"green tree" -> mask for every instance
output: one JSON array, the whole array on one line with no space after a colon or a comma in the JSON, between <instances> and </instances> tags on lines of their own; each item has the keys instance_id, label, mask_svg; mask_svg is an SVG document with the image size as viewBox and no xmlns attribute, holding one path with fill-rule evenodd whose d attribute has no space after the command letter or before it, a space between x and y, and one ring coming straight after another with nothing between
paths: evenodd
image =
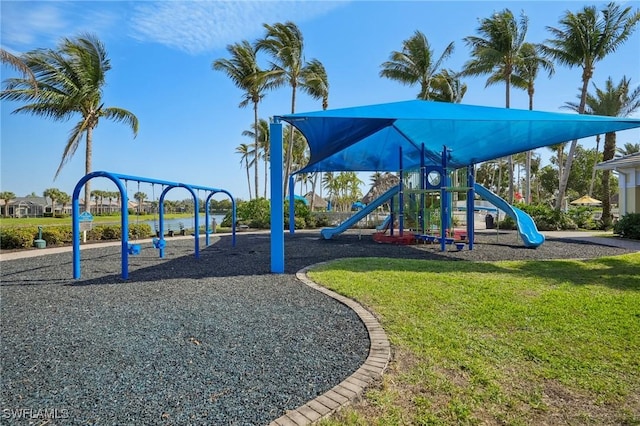
<instances>
[{"instance_id":1,"label":"green tree","mask_svg":"<svg viewBox=\"0 0 640 426\"><path fill-rule=\"evenodd\" d=\"M13 192L7 191L4 191L0 192L0 198L4 203L4 217L8 217L8 204L12 199L16 198L16 196Z\"/></svg>"},{"instance_id":2,"label":"green tree","mask_svg":"<svg viewBox=\"0 0 640 426\"><path fill-rule=\"evenodd\" d=\"M147 194L143 192L137 192L134 194L134 198L137 202L137 212L139 216L141 213L141 208L143 204L144 200L148 198Z\"/></svg>"},{"instance_id":3,"label":"green tree","mask_svg":"<svg viewBox=\"0 0 640 426\"><path fill-rule=\"evenodd\" d=\"M267 198L268 174L269 151L270 145L270 139L269 122L264 119L259 119L257 129L255 123L252 125L250 130L244 130L241 135L249 137L258 142L259 149L257 152L257 159L262 158L264 162L264 193L263 197ZM254 163L256 160L256 155L254 155Z\"/></svg>"},{"instance_id":4,"label":"green tree","mask_svg":"<svg viewBox=\"0 0 640 426\"><path fill-rule=\"evenodd\" d=\"M402 42L402 51L392 51L388 61L382 62L381 67L380 76L397 81L404 85L412 86L416 84L420 84L420 90L417 96L418 99L429 100L434 78L443 61L447 59L452 53L454 49L454 42L450 42L438 59L434 61L434 53L425 35L417 29L412 36Z\"/></svg>"},{"instance_id":5,"label":"green tree","mask_svg":"<svg viewBox=\"0 0 640 426\"><path fill-rule=\"evenodd\" d=\"M72 200L70 195L62 191L58 194L58 196L57 201L62 205L61 210L64 215L66 207L66 206L70 204Z\"/></svg>"},{"instance_id":6,"label":"green tree","mask_svg":"<svg viewBox=\"0 0 640 426\"><path fill-rule=\"evenodd\" d=\"M480 36L468 36L463 39L471 49L471 59L465 63L462 75L489 75L486 82L486 86L505 82L505 107L510 109L510 90L512 83L512 76L517 65L521 60L521 49L524 43L528 27L528 18L522 13L518 22L508 8L480 21L480 26L476 29ZM509 155L509 188L508 201L513 204L513 158Z\"/></svg>"},{"instance_id":7,"label":"green tree","mask_svg":"<svg viewBox=\"0 0 640 426\"><path fill-rule=\"evenodd\" d=\"M540 47L535 44L524 42L520 49L520 57L515 65L512 77L512 84L516 87L527 91L529 102L529 110L533 110L533 102L535 91L535 81L541 68L547 71L549 78L554 74L554 64L540 53ZM526 172L525 185L525 199L527 203L531 203L531 169L532 151L527 151L525 168Z\"/></svg>"},{"instance_id":8,"label":"green tree","mask_svg":"<svg viewBox=\"0 0 640 426\"><path fill-rule=\"evenodd\" d=\"M594 84L595 94L587 93L585 100L585 112L597 115L627 117L639 109L640 109L640 87L636 87L634 90L630 91L630 79L623 77L618 85L615 85L611 77L606 80L604 89L600 89ZM612 221L610 199L611 194L610 185L611 170L603 170L602 177L602 183L603 193L602 206L603 210L602 215L603 226L609 227ZM616 151L616 132L610 132L605 134L605 138L602 157L603 162L613 159ZM567 103L573 108L578 107L575 104Z\"/></svg>"},{"instance_id":9,"label":"green tree","mask_svg":"<svg viewBox=\"0 0 640 426\"><path fill-rule=\"evenodd\" d=\"M98 125L101 118L124 123L131 127L135 138L138 131L138 118L132 113L119 107L105 107L102 98L103 87L106 82L106 73L112 68L104 45L93 35L85 34L72 39L66 38L62 39L57 50L47 49L32 50L23 55L23 60L36 77L38 90L29 79L17 78L7 79L6 88L0 95L0 99L15 101L25 101L27 104L15 110L61 121L65 121L79 113L80 119L72 130L66 144L60 164L54 177L57 177L65 163L72 158L84 134L86 143L85 166L85 174L92 172L92 154L93 132ZM85 186L85 209L88 210L90 205L90 181Z\"/></svg>"},{"instance_id":10,"label":"green tree","mask_svg":"<svg viewBox=\"0 0 640 426\"><path fill-rule=\"evenodd\" d=\"M320 93L316 90L318 77L315 72L321 64L315 58L305 63L304 54L304 41L302 33L295 23L288 21L284 23L277 23L272 25L264 24L266 32L265 37L256 42L257 49L267 52L272 58L272 70L276 75L276 81L274 86L289 85L292 91L291 100L291 114L295 113L297 91L298 88L317 99ZM294 132L290 132L288 146L285 159L284 194L287 193L289 175L292 170L294 139Z\"/></svg>"},{"instance_id":11,"label":"green tree","mask_svg":"<svg viewBox=\"0 0 640 426\"><path fill-rule=\"evenodd\" d=\"M37 82L35 76L31 70L24 62L21 58L12 54L4 49L0 49L0 58L1 62L6 64L10 66L14 69L23 74L30 82L33 86L37 94Z\"/></svg>"},{"instance_id":12,"label":"green tree","mask_svg":"<svg viewBox=\"0 0 640 426\"><path fill-rule=\"evenodd\" d=\"M625 143L623 147L621 149L620 147L616 148L616 157L626 156L631 154L640 153L640 143L632 144L634 143Z\"/></svg>"},{"instance_id":13,"label":"green tree","mask_svg":"<svg viewBox=\"0 0 640 426\"><path fill-rule=\"evenodd\" d=\"M467 85L462 82L459 74L447 69L443 69L434 76L431 83L431 91L429 97L431 100L443 102L458 103L460 104L467 90Z\"/></svg>"},{"instance_id":14,"label":"green tree","mask_svg":"<svg viewBox=\"0 0 640 426\"><path fill-rule=\"evenodd\" d=\"M241 143L236 149L236 153L241 155L240 163L245 165L248 187L250 201L252 196L251 193L251 183L249 170L255 160L255 157L252 161L248 161L251 156L251 150L247 144Z\"/></svg>"},{"instance_id":15,"label":"green tree","mask_svg":"<svg viewBox=\"0 0 640 426\"><path fill-rule=\"evenodd\" d=\"M223 71L239 89L244 90L243 99L238 106L243 108L252 103L254 116L254 129L259 126L258 109L259 103L264 96L267 89L276 82L273 78L278 75L272 71L266 71L261 69L257 60L257 48L251 45L248 41L244 41L227 46L227 50L232 57L229 59L218 59L212 62L212 66L214 70ZM254 161L254 183L255 197L259 198L259 184L258 161ZM259 150L259 145L258 136L256 132L254 142L254 150L256 154Z\"/></svg>"},{"instance_id":16,"label":"green tree","mask_svg":"<svg viewBox=\"0 0 640 426\"><path fill-rule=\"evenodd\" d=\"M61 191L57 188L49 188L43 191L43 195L45 198L49 198L51 200L52 208L52 213L55 213L56 201L60 199Z\"/></svg>"},{"instance_id":17,"label":"green tree","mask_svg":"<svg viewBox=\"0 0 640 426\"><path fill-rule=\"evenodd\" d=\"M552 58L559 64L571 68L578 67L582 69L582 84L578 109L579 113L584 114L589 83L593 76L596 64L610 54L615 52L617 48L625 42L633 32L640 17L640 11L633 12L631 7L623 7L619 3L610 2L599 12L595 6L586 6L580 11L576 13L567 11L560 21L560 27L546 27L552 36L541 48L544 54ZM561 208L578 140L573 140L570 145L569 152L560 178L558 196L556 200L556 209Z\"/></svg>"}]
</instances>

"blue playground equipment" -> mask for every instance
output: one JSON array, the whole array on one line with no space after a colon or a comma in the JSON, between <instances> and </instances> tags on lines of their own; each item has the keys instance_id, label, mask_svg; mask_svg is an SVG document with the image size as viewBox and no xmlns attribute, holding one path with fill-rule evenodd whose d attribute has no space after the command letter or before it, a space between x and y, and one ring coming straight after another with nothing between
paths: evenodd
<instances>
[{"instance_id":1,"label":"blue playground equipment","mask_svg":"<svg viewBox=\"0 0 640 426\"><path fill-rule=\"evenodd\" d=\"M81 190L87 181L97 177L103 177L109 179L116 184L120 193L121 201L121 239L122 279L128 279L128 255L139 255L141 251L140 244L129 242L128 196L126 186L128 181L143 182L162 185L164 189L160 196L158 205L159 209L159 237L153 238L152 242L154 247L159 250L159 257L163 258L166 245L164 238L164 200L166 195L171 189L179 187L187 189L193 197L195 214L194 219L195 230L194 235L195 257L199 259L199 201L195 191L202 190L208 193L205 203L205 221L208 226L210 217L208 205L211 199L216 193L224 193L230 197L232 205L232 223L236 223L236 205L235 200L229 192L223 189L166 181L143 177L119 174L105 171L98 171L87 174L79 180L74 189L72 199L73 262L73 279L80 279L80 226L81 218L79 204L79 198ZM232 246L236 246L236 229L232 226ZM205 231L205 245L209 245L209 233Z\"/></svg>"}]
</instances>

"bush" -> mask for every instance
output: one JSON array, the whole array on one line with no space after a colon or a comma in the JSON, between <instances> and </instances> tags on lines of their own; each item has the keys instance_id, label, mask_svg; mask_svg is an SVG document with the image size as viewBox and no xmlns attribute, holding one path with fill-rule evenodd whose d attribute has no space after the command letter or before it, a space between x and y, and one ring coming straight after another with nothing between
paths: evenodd
<instances>
[{"instance_id":1,"label":"bush","mask_svg":"<svg viewBox=\"0 0 640 426\"><path fill-rule=\"evenodd\" d=\"M568 214L571 220L575 223L578 228L585 229L594 229L598 228L599 224L593 219L593 208L585 206L581 206L569 209Z\"/></svg>"},{"instance_id":2,"label":"bush","mask_svg":"<svg viewBox=\"0 0 640 426\"><path fill-rule=\"evenodd\" d=\"M614 234L617 234L625 238L636 239L640 239L640 213L630 213L621 217L618 221L614 226Z\"/></svg>"},{"instance_id":3,"label":"bush","mask_svg":"<svg viewBox=\"0 0 640 426\"><path fill-rule=\"evenodd\" d=\"M150 224L129 224L129 236L128 234L129 239L146 238L151 237L149 236L156 235L152 231Z\"/></svg>"},{"instance_id":4,"label":"bush","mask_svg":"<svg viewBox=\"0 0 640 426\"><path fill-rule=\"evenodd\" d=\"M517 229L517 226L515 220L509 216L508 215L505 219L499 222L498 226L500 229L513 230Z\"/></svg>"},{"instance_id":5,"label":"bush","mask_svg":"<svg viewBox=\"0 0 640 426\"><path fill-rule=\"evenodd\" d=\"M543 231L574 230L578 228L569 215L563 212L542 204L537 204L533 205L523 205L518 207L532 217L538 230Z\"/></svg>"},{"instance_id":6,"label":"bush","mask_svg":"<svg viewBox=\"0 0 640 426\"><path fill-rule=\"evenodd\" d=\"M6 228L0 229L0 249L21 249L33 247L34 241L38 235L38 231L37 227L31 226L32 227L16 228Z\"/></svg>"},{"instance_id":7,"label":"bush","mask_svg":"<svg viewBox=\"0 0 640 426\"><path fill-rule=\"evenodd\" d=\"M72 230L70 226L52 226L50 227L43 228L42 233L42 239L46 241L47 246L57 246L70 243L72 242Z\"/></svg>"}]
</instances>

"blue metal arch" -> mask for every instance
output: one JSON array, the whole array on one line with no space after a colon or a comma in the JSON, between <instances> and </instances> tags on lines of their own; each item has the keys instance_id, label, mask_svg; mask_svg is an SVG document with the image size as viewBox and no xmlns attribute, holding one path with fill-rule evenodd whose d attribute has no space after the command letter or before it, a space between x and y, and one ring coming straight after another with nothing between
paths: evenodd
<instances>
[{"instance_id":1,"label":"blue metal arch","mask_svg":"<svg viewBox=\"0 0 640 426\"><path fill-rule=\"evenodd\" d=\"M122 203L121 212L121 239L122 279L128 279L128 259L129 251L128 230L129 226L128 213L128 199L126 187L122 184L122 180L142 182L166 186L159 199L159 228L162 239L164 223L164 210L163 206L166 193L173 188L180 187L187 189L193 196L195 213L194 222L195 230L194 234L195 258L199 258L199 201L194 190L203 190L209 192L206 200L205 217L207 224L209 223L209 202L212 196L217 193L224 193L230 197L232 205L232 246L236 246L236 231L235 227L236 217L236 202L231 193L223 189L166 181L143 177L113 173L105 171L98 171L87 174L79 180L74 189L72 200L72 223L73 245L73 273L74 279L80 279L80 254L79 197L82 187L90 180L96 177L104 177L114 182L120 191ZM160 257L164 257L164 247L160 246ZM206 244L209 245L209 237L206 233Z\"/></svg>"}]
</instances>

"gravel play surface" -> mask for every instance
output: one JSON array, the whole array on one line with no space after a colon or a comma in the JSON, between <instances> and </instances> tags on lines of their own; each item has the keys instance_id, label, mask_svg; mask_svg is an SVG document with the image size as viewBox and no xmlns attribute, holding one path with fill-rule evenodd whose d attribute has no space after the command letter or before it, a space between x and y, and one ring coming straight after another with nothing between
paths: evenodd
<instances>
[{"instance_id":1,"label":"gravel play surface","mask_svg":"<svg viewBox=\"0 0 640 426\"><path fill-rule=\"evenodd\" d=\"M474 251L441 252L434 246L422 245L410 247L376 244L366 232L352 231L325 242L316 230L286 237L286 275L270 275L269 234L239 234L237 247L232 248L229 235L214 239L214 244L201 250L200 259L194 259L192 239L169 239L165 259L160 259L150 243L144 244L141 256L130 257L130 276L126 282L120 278L120 247L100 247L82 251L82 279L73 281L71 252L1 262L1 364L0 424L40 424L45 417L57 417L46 424L191 424L232 425L265 424L330 389L360 367L368 354L369 343L365 328L354 313L341 304L299 283L293 274L304 266L323 261L347 257L396 257L420 259L473 260L587 258L626 253L625 249L565 240L549 240L536 250L524 248L515 234L478 235Z\"/></svg>"}]
</instances>

